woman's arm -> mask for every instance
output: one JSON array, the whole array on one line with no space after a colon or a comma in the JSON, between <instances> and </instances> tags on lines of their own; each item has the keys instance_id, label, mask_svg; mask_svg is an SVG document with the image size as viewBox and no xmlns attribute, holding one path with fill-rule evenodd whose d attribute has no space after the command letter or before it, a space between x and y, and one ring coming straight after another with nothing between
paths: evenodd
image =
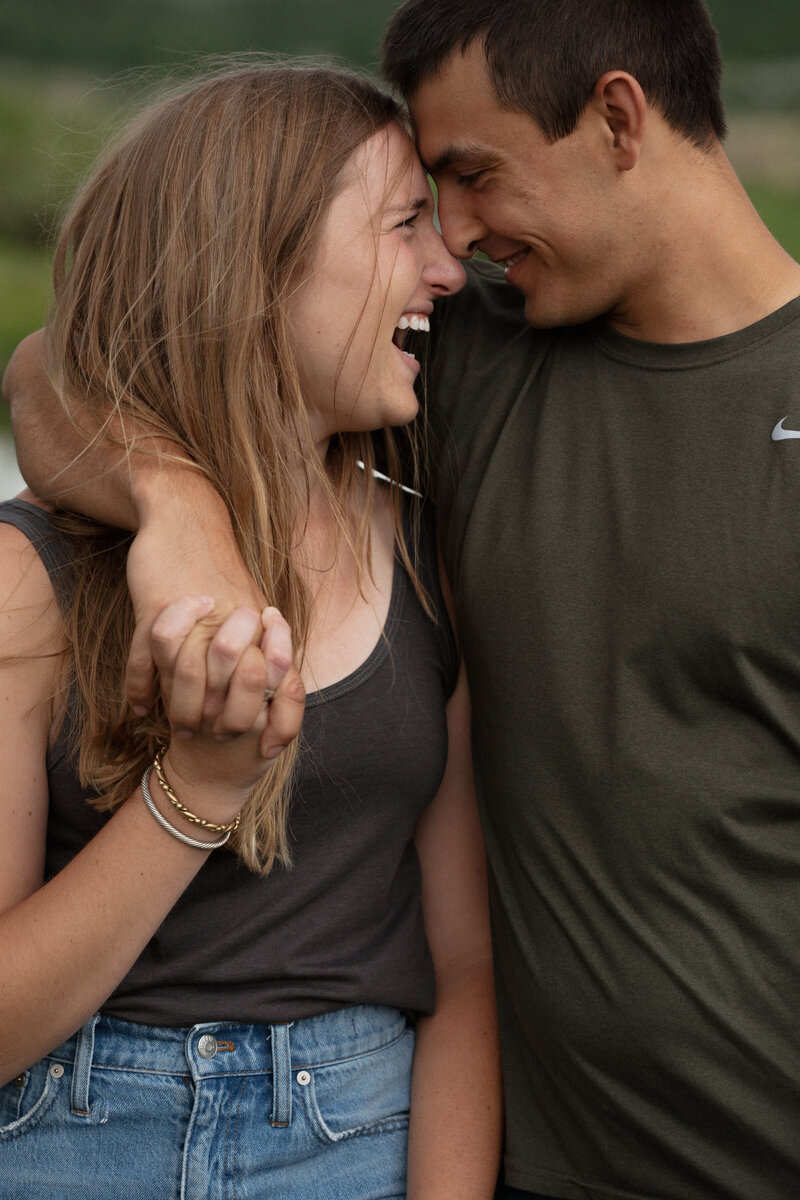
<instances>
[{"instance_id":1,"label":"woman's arm","mask_svg":"<svg viewBox=\"0 0 800 1200\"><path fill-rule=\"evenodd\" d=\"M186 707L187 728L196 728L201 718L200 702L204 696L208 710L220 710L225 698L213 687L206 689L205 666L209 644L228 614L243 605L260 611L266 602L241 561L225 502L189 461L175 461L175 446L136 429L125 429L128 454L104 440L82 437L72 425L45 374L41 359L43 334L40 330L19 344L3 378L3 392L10 406L20 470L34 492L45 500L113 526L137 531L129 554L127 571L136 624L126 675L126 692L132 705L147 710L155 698L155 671L149 643L154 620L169 603L186 594L213 596L215 608L194 627L184 650L199 681L194 704ZM297 735L303 715L304 695L302 685L279 639L269 639L266 651L272 689L276 692L263 738L263 750L278 752Z\"/></svg>"},{"instance_id":2,"label":"woman's arm","mask_svg":"<svg viewBox=\"0 0 800 1200\"><path fill-rule=\"evenodd\" d=\"M408 1199L416 1200L489 1200L494 1194L500 1158L503 1124L499 1051L489 924L484 845L475 801L471 762L469 700L464 667L447 711L449 743L448 764L440 790L420 822L416 839L422 870L425 923L435 968L437 995L435 1015L418 1020L413 1074L409 1154Z\"/></svg>"},{"instance_id":3,"label":"woman's arm","mask_svg":"<svg viewBox=\"0 0 800 1200\"><path fill-rule=\"evenodd\" d=\"M0 760L4 776L0 799L0 943L4 952L0 977L0 1027L14 1032L0 1043L0 1082L7 1081L73 1033L108 998L208 856L208 852L185 845L163 830L147 810L138 787L85 848L55 878L43 885L48 796L45 761L51 726L51 700L58 678L61 620L49 578L34 548L17 529L0 523ZM222 656L232 674L220 727L251 731L229 741L216 740L207 724L188 741L173 739L166 756L167 774L192 810L220 824L231 820L268 764L259 756L259 711L262 707L267 667L258 672L244 655L260 619L255 611L239 610L224 623L211 647L212 657ZM156 659L173 666L178 693L187 683L181 652L186 637L208 604L197 598L186 598L167 608L153 627ZM151 778L152 797L163 814L180 828L180 819ZM214 839L187 823L187 834Z\"/></svg>"}]
</instances>

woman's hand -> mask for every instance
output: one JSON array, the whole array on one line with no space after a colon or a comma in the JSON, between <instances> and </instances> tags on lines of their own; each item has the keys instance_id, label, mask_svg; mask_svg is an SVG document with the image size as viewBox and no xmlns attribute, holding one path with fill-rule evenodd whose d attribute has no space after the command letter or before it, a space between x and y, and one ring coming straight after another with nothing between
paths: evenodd
<instances>
[{"instance_id":1,"label":"woman's hand","mask_svg":"<svg viewBox=\"0 0 800 1200\"><path fill-rule=\"evenodd\" d=\"M126 691L133 709L143 715L151 706L156 694L155 671L163 694L173 697L174 728L186 734L199 729L202 721L219 717L217 732L241 732L242 712L252 713L253 703L268 688L273 694L261 733L260 751L266 760L275 757L297 736L304 715L305 691L293 662L290 630L275 608L264 608L265 601L247 571L238 552L226 506L207 481L194 470L183 467L147 472L140 468L133 484L140 524L128 555L127 577L137 622L126 670ZM182 641L179 680L173 681L173 658L168 645L160 646L158 621L167 608L189 593L214 599L198 612ZM241 645L242 616L236 616L232 627L226 621L245 610L262 616L248 619L252 635L249 650ZM226 693L237 663L237 697L232 702ZM246 680L261 673L265 663L266 679L262 686L248 686ZM167 644L175 634L171 622L166 631Z\"/></svg>"},{"instance_id":2,"label":"woman's hand","mask_svg":"<svg viewBox=\"0 0 800 1200\"><path fill-rule=\"evenodd\" d=\"M167 606L152 624L150 650L162 684L163 699L173 735L164 763L169 775L201 808L205 817L224 823L233 818L268 767L275 750L262 754L262 737L270 722L274 688L292 667L290 631L277 610L267 609L261 614L247 607L235 608L212 634L202 661L198 658L192 636L198 625L214 608L211 597L186 596Z\"/></svg>"}]
</instances>

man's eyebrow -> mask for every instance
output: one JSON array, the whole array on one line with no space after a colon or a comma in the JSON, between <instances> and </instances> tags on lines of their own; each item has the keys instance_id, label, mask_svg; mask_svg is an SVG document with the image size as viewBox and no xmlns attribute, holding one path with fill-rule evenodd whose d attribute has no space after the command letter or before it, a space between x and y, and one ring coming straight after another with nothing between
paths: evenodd
<instances>
[{"instance_id":1,"label":"man's eyebrow","mask_svg":"<svg viewBox=\"0 0 800 1200\"><path fill-rule=\"evenodd\" d=\"M432 163L423 162L423 166L428 173L434 175L444 170L455 162L466 165L486 157L489 152L487 147L479 143L463 142L447 144Z\"/></svg>"}]
</instances>

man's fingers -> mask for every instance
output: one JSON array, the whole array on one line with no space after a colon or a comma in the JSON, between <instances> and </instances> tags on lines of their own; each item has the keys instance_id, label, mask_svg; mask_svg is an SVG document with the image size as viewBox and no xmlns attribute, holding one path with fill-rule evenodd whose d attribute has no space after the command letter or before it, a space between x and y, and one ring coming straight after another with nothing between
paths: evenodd
<instances>
[{"instance_id":1,"label":"man's fingers","mask_svg":"<svg viewBox=\"0 0 800 1200\"><path fill-rule=\"evenodd\" d=\"M154 702L156 691L155 676L156 670L168 679L176 656L186 638L199 620L213 609L213 600L209 597L187 595L162 609L155 617L139 621L134 632L126 666L125 687L129 701L137 715L144 715Z\"/></svg>"},{"instance_id":2,"label":"man's fingers","mask_svg":"<svg viewBox=\"0 0 800 1200\"><path fill-rule=\"evenodd\" d=\"M151 648L149 623L140 622L136 626L132 639L126 665L125 680L125 689L128 700L133 710L138 715L144 717L154 702L156 693L155 672Z\"/></svg>"},{"instance_id":3,"label":"man's fingers","mask_svg":"<svg viewBox=\"0 0 800 1200\"><path fill-rule=\"evenodd\" d=\"M154 664L159 674L159 684L170 723L177 733L189 733L198 727L201 719L206 673L205 663L206 641L192 637L199 621L213 610L214 601L207 597L184 597L166 607L154 621L150 635L150 641Z\"/></svg>"}]
</instances>

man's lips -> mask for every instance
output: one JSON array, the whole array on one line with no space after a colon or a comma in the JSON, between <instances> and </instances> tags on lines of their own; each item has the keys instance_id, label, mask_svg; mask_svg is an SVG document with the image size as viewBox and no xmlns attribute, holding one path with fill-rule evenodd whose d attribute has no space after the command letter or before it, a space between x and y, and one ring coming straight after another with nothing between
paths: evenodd
<instances>
[{"instance_id":1,"label":"man's lips","mask_svg":"<svg viewBox=\"0 0 800 1200\"><path fill-rule=\"evenodd\" d=\"M530 252L529 248L525 247L508 256L498 260L500 262L504 264L504 269L506 277L513 284L516 270L520 265L526 259Z\"/></svg>"}]
</instances>

